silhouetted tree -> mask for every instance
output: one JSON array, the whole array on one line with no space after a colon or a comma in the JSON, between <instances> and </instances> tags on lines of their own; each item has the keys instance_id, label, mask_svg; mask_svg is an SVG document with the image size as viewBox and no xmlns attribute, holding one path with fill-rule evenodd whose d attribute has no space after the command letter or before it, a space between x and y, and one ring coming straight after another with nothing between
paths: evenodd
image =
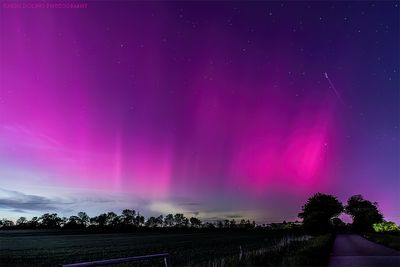
<instances>
[{"instance_id":1,"label":"silhouetted tree","mask_svg":"<svg viewBox=\"0 0 400 267\"><path fill-rule=\"evenodd\" d=\"M64 216L64 217L61 218L61 221L60 226L62 227L66 227L68 222L68 218Z\"/></svg>"},{"instance_id":2,"label":"silhouetted tree","mask_svg":"<svg viewBox=\"0 0 400 267\"><path fill-rule=\"evenodd\" d=\"M136 217L135 222L137 227L143 226L145 222L145 220L144 216L143 216L138 213L138 215Z\"/></svg>"},{"instance_id":3,"label":"silhouetted tree","mask_svg":"<svg viewBox=\"0 0 400 267\"><path fill-rule=\"evenodd\" d=\"M85 213L87 212L78 212L78 216L79 220L78 221L81 226L86 227L87 227L90 222L90 217Z\"/></svg>"},{"instance_id":4,"label":"silhouetted tree","mask_svg":"<svg viewBox=\"0 0 400 267\"><path fill-rule=\"evenodd\" d=\"M185 217L184 215L179 213L180 214L175 214L174 217L175 226L178 227L184 227L185 223Z\"/></svg>"},{"instance_id":5,"label":"silhouetted tree","mask_svg":"<svg viewBox=\"0 0 400 267\"><path fill-rule=\"evenodd\" d=\"M379 223L383 221L383 216L380 212L378 208L378 204L375 202L373 203L369 201L364 199L362 195L355 195L350 197L345 208L346 212L347 213L352 216L353 220L352 224L355 230L360 231L373 231L372 225L376 223Z\"/></svg>"},{"instance_id":6,"label":"silhouetted tree","mask_svg":"<svg viewBox=\"0 0 400 267\"><path fill-rule=\"evenodd\" d=\"M170 227L174 225L174 216L172 214L168 214L165 218L164 221L164 225L168 227Z\"/></svg>"},{"instance_id":7,"label":"silhouetted tree","mask_svg":"<svg viewBox=\"0 0 400 267\"><path fill-rule=\"evenodd\" d=\"M185 217L183 223L184 227L187 228L191 225L190 224L189 218Z\"/></svg>"},{"instance_id":8,"label":"silhouetted tree","mask_svg":"<svg viewBox=\"0 0 400 267\"><path fill-rule=\"evenodd\" d=\"M98 226L98 216L93 216L95 217L91 217L90 220L90 227L93 227Z\"/></svg>"},{"instance_id":9,"label":"silhouetted tree","mask_svg":"<svg viewBox=\"0 0 400 267\"><path fill-rule=\"evenodd\" d=\"M107 215L107 225L112 225L113 221L117 216L118 215L114 212L108 212Z\"/></svg>"},{"instance_id":10,"label":"silhouetted tree","mask_svg":"<svg viewBox=\"0 0 400 267\"><path fill-rule=\"evenodd\" d=\"M0 220L0 224L2 227L3 228L7 229L13 227L15 225L13 221L6 219L2 219L4 220Z\"/></svg>"},{"instance_id":11,"label":"silhouetted tree","mask_svg":"<svg viewBox=\"0 0 400 267\"><path fill-rule=\"evenodd\" d=\"M16 221L16 225L20 228L25 228L28 224L28 219L27 221L26 217L21 217Z\"/></svg>"},{"instance_id":12,"label":"silhouetted tree","mask_svg":"<svg viewBox=\"0 0 400 267\"><path fill-rule=\"evenodd\" d=\"M114 228L117 228L121 226L122 224L122 217L118 215L114 212L108 212L107 215L107 226Z\"/></svg>"},{"instance_id":13,"label":"silhouetted tree","mask_svg":"<svg viewBox=\"0 0 400 267\"><path fill-rule=\"evenodd\" d=\"M248 220L242 219L239 224L238 227L241 228L248 229L253 228L253 226L251 222L249 221L251 220Z\"/></svg>"},{"instance_id":14,"label":"silhouetted tree","mask_svg":"<svg viewBox=\"0 0 400 267\"><path fill-rule=\"evenodd\" d=\"M79 216L77 215L73 215L69 217L68 220L70 222L72 221L73 223L80 226L84 224L80 222L82 221L81 220Z\"/></svg>"},{"instance_id":15,"label":"silhouetted tree","mask_svg":"<svg viewBox=\"0 0 400 267\"><path fill-rule=\"evenodd\" d=\"M106 226L107 222L107 214L105 213L103 213L101 214L90 219L90 220L92 224L97 226L101 228L105 226Z\"/></svg>"},{"instance_id":16,"label":"silhouetted tree","mask_svg":"<svg viewBox=\"0 0 400 267\"><path fill-rule=\"evenodd\" d=\"M204 228L210 229L214 229L215 227L215 225L214 224L210 222L206 222L204 225Z\"/></svg>"},{"instance_id":17,"label":"silhouetted tree","mask_svg":"<svg viewBox=\"0 0 400 267\"><path fill-rule=\"evenodd\" d=\"M124 226L131 226L135 225L135 218L136 214L135 210L125 209L122 212L121 221Z\"/></svg>"},{"instance_id":18,"label":"silhouetted tree","mask_svg":"<svg viewBox=\"0 0 400 267\"><path fill-rule=\"evenodd\" d=\"M113 212L103 213L91 218L84 212L80 212L76 215L71 215L69 218L65 217L59 218L56 213L46 213L39 217L34 217L29 221L25 217L21 217L17 220L15 225L13 221L6 219L0 220L0 228L5 229L27 229L44 228L48 229L53 228L78 229L92 228L120 229L128 226L135 227L146 227L150 228L159 227L177 227L181 228L198 227L202 227L204 226L200 220L194 217L190 218L186 218L183 214L179 213L174 215L168 214L165 218L161 215L147 219L143 216L133 210L125 209L120 216Z\"/></svg>"},{"instance_id":19,"label":"silhouetted tree","mask_svg":"<svg viewBox=\"0 0 400 267\"><path fill-rule=\"evenodd\" d=\"M39 225L39 218L35 216L36 217L33 217L30 221L29 219L28 224L29 228L37 228Z\"/></svg>"},{"instance_id":20,"label":"silhouetted tree","mask_svg":"<svg viewBox=\"0 0 400 267\"><path fill-rule=\"evenodd\" d=\"M156 223L157 227L162 227L163 223L163 215L161 215L156 218Z\"/></svg>"},{"instance_id":21,"label":"silhouetted tree","mask_svg":"<svg viewBox=\"0 0 400 267\"><path fill-rule=\"evenodd\" d=\"M57 216L57 213L51 213L53 214L45 213L39 218L40 224L42 227L47 228L57 228L61 226L62 220L61 218Z\"/></svg>"},{"instance_id":22,"label":"silhouetted tree","mask_svg":"<svg viewBox=\"0 0 400 267\"><path fill-rule=\"evenodd\" d=\"M148 218L146 222L145 221L145 226L148 227L152 228L157 227L157 225L156 218L152 216L153 217Z\"/></svg>"},{"instance_id":23,"label":"silhouetted tree","mask_svg":"<svg viewBox=\"0 0 400 267\"><path fill-rule=\"evenodd\" d=\"M333 229L332 228L331 219L340 215L343 211L343 206L341 202L337 200L335 196L320 193L316 193L316 194L309 198L306 203L302 208L302 212L298 216L303 219L303 226L309 233L314 234L319 234L327 232Z\"/></svg>"},{"instance_id":24,"label":"silhouetted tree","mask_svg":"<svg viewBox=\"0 0 400 267\"><path fill-rule=\"evenodd\" d=\"M230 221L226 219L224 221L224 228L229 228L230 226Z\"/></svg>"},{"instance_id":25,"label":"silhouetted tree","mask_svg":"<svg viewBox=\"0 0 400 267\"><path fill-rule=\"evenodd\" d=\"M80 228L81 226L79 222L79 217L74 215L72 216L70 216L67 223L66 223L65 227L70 228Z\"/></svg>"},{"instance_id":26,"label":"silhouetted tree","mask_svg":"<svg viewBox=\"0 0 400 267\"><path fill-rule=\"evenodd\" d=\"M199 220L199 219L195 217L191 217L190 219L190 223L192 227L199 228L201 225L201 220Z\"/></svg>"}]
</instances>

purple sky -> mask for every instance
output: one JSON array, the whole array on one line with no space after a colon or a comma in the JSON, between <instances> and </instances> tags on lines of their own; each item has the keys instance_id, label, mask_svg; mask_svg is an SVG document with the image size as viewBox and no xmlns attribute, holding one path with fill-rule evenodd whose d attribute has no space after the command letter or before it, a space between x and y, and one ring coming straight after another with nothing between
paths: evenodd
<instances>
[{"instance_id":1,"label":"purple sky","mask_svg":"<svg viewBox=\"0 0 400 267\"><path fill-rule=\"evenodd\" d=\"M166 212L183 212L206 219L250 217L259 221L278 221L295 219L304 201L317 191L335 194L344 201L353 194L362 194L368 199L378 202L388 220L400 221L399 183L399 8L397 2L251 2L165 2L93 1L82 9L42 8L11 8L2 2L0 22L0 214L4 217L32 216L52 210L67 216L83 209L91 215L108 210L138 209L147 216Z\"/></svg>"}]
</instances>

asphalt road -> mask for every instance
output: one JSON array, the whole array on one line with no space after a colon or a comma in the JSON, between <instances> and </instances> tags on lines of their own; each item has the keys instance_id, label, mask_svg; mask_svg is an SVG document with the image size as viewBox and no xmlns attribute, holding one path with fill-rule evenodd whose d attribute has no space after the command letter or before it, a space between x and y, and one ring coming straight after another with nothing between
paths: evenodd
<instances>
[{"instance_id":1,"label":"asphalt road","mask_svg":"<svg viewBox=\"0 0 400 267\"><path fill-rule=\"evenodd\" d=\"M333 267L400 267L400 252L372 242L358 235L343 234L336 237L328 266Z\"/></svg>"}]
</instances>

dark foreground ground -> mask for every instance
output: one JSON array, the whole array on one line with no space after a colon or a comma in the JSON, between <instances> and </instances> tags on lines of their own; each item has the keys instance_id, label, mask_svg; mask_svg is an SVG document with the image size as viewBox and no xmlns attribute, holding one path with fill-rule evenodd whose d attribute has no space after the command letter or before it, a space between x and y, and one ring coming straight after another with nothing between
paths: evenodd
<instances>
[{"instance_id":1,"label":"dark foreground ground","mask_svg":"<svg viewBox=\"0 0 400 267\"><path fill-rule=\"evenodd\" d=\"M364 234L364 237L371 241L375 242L376 243L381 244L385 246L390 247L399 251L400 251L400 233L366 233L368 234Z\"/></svg>"},{"instance_id":2,"label":"dark foreground ground","mask_svg":"<svg viewBox=\"0 0 400 267\"><path fill-rule=\"evenodd\" d=\"M334 244L329 264L329 267L345 267L349 266L360 267L396 267L400 266L400 252L372 242L358 235L337 235Z\"/></svg>"},{"instance_id":3,"label":"dark foreground ground","mask_svg":"<svg viewBox=\"0 0 400 267\"><path fill-rule=\"evenodd\" d=\"M304 246L305 242L310 242L307 237L300 233L272 231L205 232L185 233L118 233L86 234L43 231L34 231L21 230L17 231L0 231L0 263L1 267L10 266L57 266L61 264L124 257L170 252L173 266L230 266L239 264L248 266L252 265L249 257L266 255L260 265L267 266L273 266L278 264L285 253L290 253ZM159 266L161 261L148 263L151 266ZM136 263L129 266L142 266Z\"/></svg>"}]
</instances>

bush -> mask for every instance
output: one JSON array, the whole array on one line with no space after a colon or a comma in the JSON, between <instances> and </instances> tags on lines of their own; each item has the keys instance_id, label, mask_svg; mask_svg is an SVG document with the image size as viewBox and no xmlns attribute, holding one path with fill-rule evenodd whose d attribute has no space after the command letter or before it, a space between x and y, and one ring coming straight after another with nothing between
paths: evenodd
<instances>
[{"instance_id":1,"label":"bush","mask_svg":"<svg viewBox=\"0 0 400 267\"><path fill-rule=\"evenodd\" d=\"M380 223L377 223L373 224L373 228L375 232L383 233L386 232L400 232L400 228L393 222L389 221L384 221Z\"/></svg>"}]
</instances>

